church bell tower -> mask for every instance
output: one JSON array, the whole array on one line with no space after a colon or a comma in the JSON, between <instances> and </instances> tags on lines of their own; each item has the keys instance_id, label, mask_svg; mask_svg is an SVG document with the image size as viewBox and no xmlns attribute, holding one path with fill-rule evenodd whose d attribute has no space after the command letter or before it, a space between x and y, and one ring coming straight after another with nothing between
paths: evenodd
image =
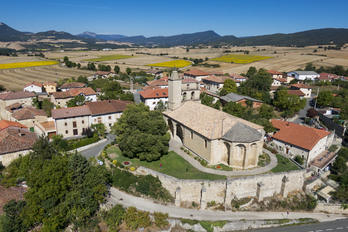
<instances>
[{"instance_id":1,"label":"church bell tower","mask_svg":"<svg viewBox=\"0 0 348 232\"><path fill-rule=\"evenodd\" d=\"M174 67L174 70L173 70L171 75L169 79L168 77L168 106L169 110L174 110L180 106L181 104L181 88L182 82L178 75L177 68Z\"/></svg>"}]
</instances>

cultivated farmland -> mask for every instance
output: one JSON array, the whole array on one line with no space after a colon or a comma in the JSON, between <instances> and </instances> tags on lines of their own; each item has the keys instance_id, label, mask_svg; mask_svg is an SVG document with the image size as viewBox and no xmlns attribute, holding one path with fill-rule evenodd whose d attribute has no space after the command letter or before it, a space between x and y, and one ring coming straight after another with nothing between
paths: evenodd
<instances>
[{"instance_id":1,"label":"cultivated farmland","mask_svg":"<svg viewBox=\"0 0 348 232\"><path fill-rule=\"evenodd\" d=\"M21 68L34 67L41 66L54 65L59 63L56 61L34 61L32 62L20 62L12 63L0 64L0 69L6 69Z\"/></svg>"},{"instance_id":2,"label":"cultivated farmland","mask_svg":"<svg viewBox=\"0 0 348 232\"><path fill-rule=\"evenodd\" d=\"M85 59L84 61L96 62L105 61L115 60L122 59L131 58L134 56L124 55L102 55L104 56L99 56L99 58Z\"/></svg>"},{"instance_id":3,"label":"cultivated farmland","mask_svg":"<svg viewBox=\"0 0 348 232\"><path fill-rule=\"evenodd\" d=\"M274 57L269 56L265 56L249 55L239 55L232 54L224 56L217 58L212 59L210 60L217 61L230 63L245 64L262 60L273 58Z\"/></svg>"},{"instance_id":4,"label":"cultivated farmland","mask_svg":"<svg viewBox=\"0 0 348 232\"><path fill-rule=\"evenodd\" d=\"M185 60L172 60L174 61L160 62L162 63L149 64L146 66L163 67L167 67L172 68L176 67L179 68L183 68L191 65L193 64L189 61Z\"/></svg>"}]
</instances>

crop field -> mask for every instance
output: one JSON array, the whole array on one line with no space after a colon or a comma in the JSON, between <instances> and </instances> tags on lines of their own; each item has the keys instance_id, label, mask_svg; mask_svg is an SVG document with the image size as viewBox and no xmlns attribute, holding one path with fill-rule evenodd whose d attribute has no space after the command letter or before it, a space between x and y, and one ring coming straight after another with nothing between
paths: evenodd
<instances>
[{"instance_id":1,"label":"crop field","mask_svg":"<svg viewBox=\"0 0 348 232\"><path fill-rule=\"evenodd\" d=\"M57 61L34 61L30 62L22 62L10 63L0 64L0 69L6 69L23 68L39 66L54 65L58 63Z\"/></svg>"},{"instance_id":2,"label":"crop field","mask_svg":"<svg viewBox=\"0 0 348 232\"><path fill-rule=\"evenodd\" d=\"M130 58L134 57L135 56L123 55L119 55L115 54L117 55L103 55L98 57L100 58L86 59L83 61L87 61L96 62L105 61L114 60Z\"/></svg>"},{"instance_id":3,"label":"crop field","mask_svg":"<svg viewBox=\"0 0 348 232\"><path fill-rule=\"evenodd\" d=\"M6 89L17 90L22 90L25 85L34 81L40 82L40 83L48 81L56 81L57 78L60 79L75 77L76 78L81 75L88 76L93 75L95 72L83 70L63 68L57 65L53 65L49 66L31 67L26 68L16 69L6 69L0 70L0 85L3 85Z\"/></svg>"},{"instance_id":4,"label":"crop field","mask_svg":"<svg viewBox=\"0 0 348 232\"><path fill-rule=\"evenodd\" d=\"M176 67L179 68L183 68L191 65L193 64L189 61L183 60L174 60L172 61L163 62L159 63L149 64L147 66L164 67L168 67L172 68Z\"/></svg>"},{"instance_id":5,"label":"crop field","mask_svg":"<svg viewBox=\"0 0 348 232\"><path fill-rule=\"evenodd\" d=\"M239 55L232 54L224 56L217 58L212 59L210 60L217 61L230 63L245 64L262 60L273 58L274 57L269 56L265 56L249 55Z\"/></svg>"}]
</instances>

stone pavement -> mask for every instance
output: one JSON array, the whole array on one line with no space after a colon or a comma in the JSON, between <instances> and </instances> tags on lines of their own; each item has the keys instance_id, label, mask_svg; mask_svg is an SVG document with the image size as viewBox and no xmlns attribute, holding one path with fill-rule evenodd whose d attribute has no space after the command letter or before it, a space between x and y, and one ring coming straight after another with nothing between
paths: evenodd
<instances>
[{"instance_id":1,"label":"stone pavement","mask_svg":"<svg viewBox=\"0 0 348 232\"><path fill-rule=\"evenodd\" d=\"M262 151L266 153L270 156L271 160L270 164L267 165L263 167L256 168L249 170L223 171L225 170L216 170L202 166L198 161L194 159L194 156L191 156L187 154L182 150L180 149L182 145L180 141L173 139L171 139L169 143L169 151L173 151L175 152L182 157L187 161L193 166L199 170L203 172L220 175L231 176L235 176L254 175L261 174L269 171L275 167L277 166L277 160L276 156L272 153L265 149Z\"/></svg>"}]
</instances>

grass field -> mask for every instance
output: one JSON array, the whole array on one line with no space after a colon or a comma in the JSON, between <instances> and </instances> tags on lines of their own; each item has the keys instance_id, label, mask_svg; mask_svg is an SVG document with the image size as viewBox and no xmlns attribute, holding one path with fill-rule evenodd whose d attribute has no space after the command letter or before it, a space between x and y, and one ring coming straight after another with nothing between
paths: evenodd
<instances>
[{"instance_id":1,"label":"grass field","mask_svg":"<svg viewBox=\"0 0 348 232\"><path fill-rule=\"evenodd\" d=\"M268 56L262 56L244 55L237 55L232 54L224 56L217 58L212 59L210 60L217 61L230 63L245 64L262 60L273 58L274 57Z\"/></svg>"},{"instance_id":2,"label":"grass field","mask_svg":"<svg viewBox=\"0 0 348 232\"><path fill-rule=\"evenodd\" d=\"M22 62L10 63L0 64L0 69L6 69L23 68L30 67L41 66L54 65L59 63L56 61L33 61L31 62Z\"/></svg>"},{"instance_id":3,"label":"grass field","mask_svg":"<svg viewBox=\"0 0 348 232\"><path fill-rule=\"evenodd\" d=\"M172 61L158 63L150 64L146 65L148 66L163 67L167 67L174 68L174 66L177 68L183 68L188 66L192 64L191 62L184 60L174 60Z\"/></svg>"},{"instance_id":4,"label":"grass field","mask_svg":"<svg viewBox=\"0 0 348 232\"><path fill-rule=\"evenodd\" d=\"M84 61L98 62L103 61L116 60L120 59L124 59L133 57L135 56L123 55L119 55L115 54L117 55L106 55L98 56L101 58L85 59Z\"/></svg>"},{"instance_id":5,"label":"grass field","mask_svg":"<svg viewBox=\"0 0 348 232\"><path fill-rule=\"evenodd\" d=\"M122 163L125 161L130 161L131 163L130 167L138 168L140 166L146 167L159 172L175 177L179 179L195 179L218 180L223 180L227 178L222 175L216 175L199 171L199 170L192 166L183 158L172 151L169 152L168 155L162 156L160 160L151 162L143 161L138 160L140 159L133 158L135 159L130 159L126 157L122 156L120 149L117 147L110 147L107 151L108 154L113 153L119 154L117 158L115 158L118 162ZM162 164L162 169L160 169L159 164Z\"/></svg>"},{"instance_id":6,"label":"grass field","mask_svg":"<svg viewBox=\"0 0 348 232\"><path fill-rule=\"evenodd\" d=\"M300 169L292 162L287 158L283 157L282 155L276 154L276 155L278 161L278 165L270 171L274 172L273 173L289 171L298 170Z\"/></svg>"}]
</instances>

